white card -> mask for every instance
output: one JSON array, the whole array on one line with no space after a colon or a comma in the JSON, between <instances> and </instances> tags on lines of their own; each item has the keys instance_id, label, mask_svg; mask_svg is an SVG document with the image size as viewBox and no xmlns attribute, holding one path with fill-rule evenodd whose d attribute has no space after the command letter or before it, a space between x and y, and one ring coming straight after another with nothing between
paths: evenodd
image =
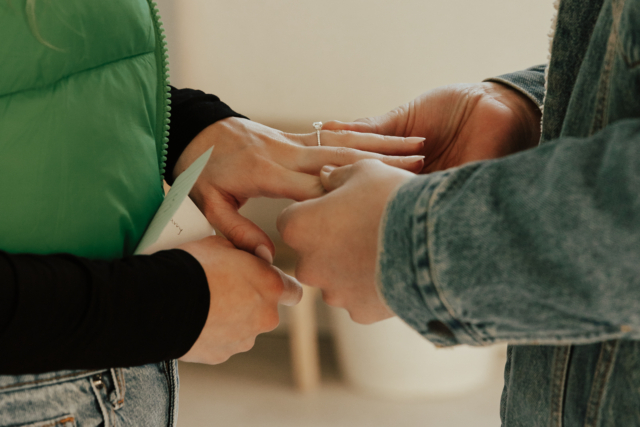
<instances>
[{"instance_id":1,"label":"white card","mask_svg":"<svg viewBox=\"0 0 640 427\"><path fill-rule=\"evenodd\" d=\"M203 154L186 170L177 178L165 198L145 232L134 254L150 254L162 250L174 248L178 245L203 238L215 234L214 230L202 213L188 196L192 188L205 166L211 154L213 146Z\"/></svg>"}]
</instances>

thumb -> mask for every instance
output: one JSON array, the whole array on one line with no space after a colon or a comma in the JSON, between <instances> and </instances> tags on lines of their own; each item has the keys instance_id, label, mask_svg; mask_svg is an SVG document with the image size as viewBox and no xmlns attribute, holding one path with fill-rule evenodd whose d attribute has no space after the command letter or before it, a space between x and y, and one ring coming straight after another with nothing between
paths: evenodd
<instances>
[{"instance_id":1,"label":"thumb","mask_svg":"<svg viewBox=\"0 0 640 427\"><path fill-rule=\"evenodd\" d=\"M283 292L279 300L280 304L288 306L293 306L297 304L301 301L303 294L303 289L300 283L293 277L286 274L278 268L274 267L280 275L284 285Z\"/></svg>"},{"instance_id":2,"label":"thumb","mask_svg":"<svg viewBox=\"0 0 640 427\"><path fill-rule=\"evenodd\" d=\"M353 165L349 165L336 168L335 166L327 165L322 168L320 175L320 180L323 186L328 192L332 191L341 186L350 178L353 173Z\"/></svg>"},{"instance_id":3,"label":"thumb","mask_svg":"<svg viewBox=\"0 0 640 427\"><path fill-rule=\"evenodd\" d=\"M272 264L275 251L275 246L271 240L264 231L251 221L241 215L235 207L227 204L219 204L208 218L213 225L220 230L225 237L238 248L253 254L266 261Z\"/></svg>"}]
</instances>

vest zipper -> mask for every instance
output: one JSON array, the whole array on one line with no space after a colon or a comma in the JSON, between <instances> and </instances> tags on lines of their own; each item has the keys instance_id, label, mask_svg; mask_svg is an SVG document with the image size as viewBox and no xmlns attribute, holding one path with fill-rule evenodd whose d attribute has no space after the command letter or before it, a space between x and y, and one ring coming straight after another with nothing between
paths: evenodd
<instances>
[{"instance_id":1,"label":"vest zipper","mask_svg":"<svg viewBox=\"0 0 640 427\"><path fill-rule=\"evenodd\" d=\"M169 67L168 52L166 38L160 17L158 7L156 2L152 0L148 0L154 25L156 40L156 48L155 52L156 56L158 86L157 95L157 104L158 108L156 126L156 145L160 170L160 186L164 178L167 154L171 107L169 79Z\"/></svg>"}]
</instances>

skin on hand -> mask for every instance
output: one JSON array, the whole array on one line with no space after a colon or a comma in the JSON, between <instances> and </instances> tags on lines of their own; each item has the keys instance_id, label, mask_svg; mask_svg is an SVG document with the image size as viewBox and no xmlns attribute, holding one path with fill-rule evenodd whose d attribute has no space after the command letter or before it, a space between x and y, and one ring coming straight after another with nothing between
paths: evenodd
<instances>
[{"instance_id":1,"label":"skin on hand","mask_svg":"<svg viewBox=\"0 0 640 427\"><path fill-rule=\"evenodd\" d=\"M211 158L191 193L192 199L203 212L211 224L217 228L237 247L271 261L275 250L273 243L261 229L238 213L238 209L251 197L290 198L296 200L306 200L323 195L325 191L318 176L322 167L327 164L342 166L364 159L378 159L388 164L416 172L422 168L422 157L398 157L416 154L423 149L423 138L411 138L370 135L347 131L321 131L322 146L318 148L316 133L299 135L285 133L245 119L229 118L217 122L203 130L188 146L179 159L173 172L175 178L211 146L215 146Z\"/></svg>"},{"instance_id":2,"label":"skin on hand","mask_svg":"<svg viewBox=\"0 0 640 427\"><path fill-rule=\"evenodd\" d=\"M321 173L322 184L329 193L321 198L292 205L279 216L278 227L285 242L295 249L299 257L296 275L302 282L322 289L324 301L330 305L346 308L354 321L368 324L394 315L384 303L375 286L375 275L378 245L379 226L387 201L396 188L413 175L371 160ZM394 136L420 136L426 139L422 153L425 157L422 173L445 169L474 161L497 158L536 146L540 136L540 111L533 102L518 92L500 84L492 83L447 85L428 92L382 116L360 119L353 123L329 122L324 125L325 129L375 133Z\"/></svg>"},{"instance_id":3,"label":"skin on hand","mask_svg":"<svg viewBox=\"0 0 640 427\"><path fill-rule=\"evenodd\" d=\"M194 345L180 360L190 362L213 364L222 363L235 353L247 351L253 347L257 335L274 329L279 324L278 304L296 305L302 297L302 288L297 281L266 262L244 251L237 249L228 241L221 237L213 236L197 241L188 243L177 247L193 255L202 266L206 274L210 291L210 305L208 317L204 327Z\"/></svg>"},{"instance_id":4,"label":"skin on hand","mask_svg":"<svg viewBox=\"0 0 640 427\"><path fill-rule=\"evenodd\" d=\"M327 167L322 170L321 177L322 183L329 193L323 197L295 204L284 210L278 218L278 228L285 242L295 250L299 258L295 276L304 283L321 289L324 301L329 305L347 309L353 320L360 323L370 323L394 316L380 296L375 283L379 226L387 201L395 189L415 175L406 171L391 167L375 160L364 160L351 165L338 168Z\"/></svg>"},{"instance_id":5,"label":"skin on hand","mask_svg":"<svg viewBox=\"0 0 640 427\"><path fill-rule=\"evenodd\" d=\"M477 84L458 84L440 87L422 94L412 101L395 109L384 115L357 120L351 123L329 122L324 125L324 129L343 130L378 133L382 135L403 136L418 136L426 138L424 149L421 154L425 155L424 173L447 169L470 162L501 157L537 146L540 136L541 113L538 107L528 98L521 93L504 85L496 83L479 83Z\"/></svg>"}]
</instances>

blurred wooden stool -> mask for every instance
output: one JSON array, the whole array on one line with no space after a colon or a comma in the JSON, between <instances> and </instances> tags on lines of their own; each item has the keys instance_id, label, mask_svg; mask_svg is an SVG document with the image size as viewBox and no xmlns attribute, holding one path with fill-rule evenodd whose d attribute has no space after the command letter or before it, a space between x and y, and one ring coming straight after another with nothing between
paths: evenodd
<instances>
[{"instance_id":1,"label":"blurred wooden stool","mask_svg":"<svg viewBox=\"0 0 640 427\"><path fill-rule=\"evenodd\" d=\"M317 389L320 384L320 367L316 313L316 301L319 290L304 285L304 296L299 304L288 308L288 325L293 378L296 387L299 391L306 392Z\"/></svg>"},{"instance_id":2,"label":"blurred wooden stool","mask_svg":"<svg viewBox=\"0 0 640 427\"><path fill-rule=\"evenodd\" d=\"M316 308L316 303L319 293L318 289L303 285L304 293L301 302L292 307L286 307L293 378L296 389L302 392L307 392L317 389L320 384L320 365ZM287 274L295 277L295 253L282 243L276 242L277 247L275 264Z\"/></svg>"}]
</instances>

